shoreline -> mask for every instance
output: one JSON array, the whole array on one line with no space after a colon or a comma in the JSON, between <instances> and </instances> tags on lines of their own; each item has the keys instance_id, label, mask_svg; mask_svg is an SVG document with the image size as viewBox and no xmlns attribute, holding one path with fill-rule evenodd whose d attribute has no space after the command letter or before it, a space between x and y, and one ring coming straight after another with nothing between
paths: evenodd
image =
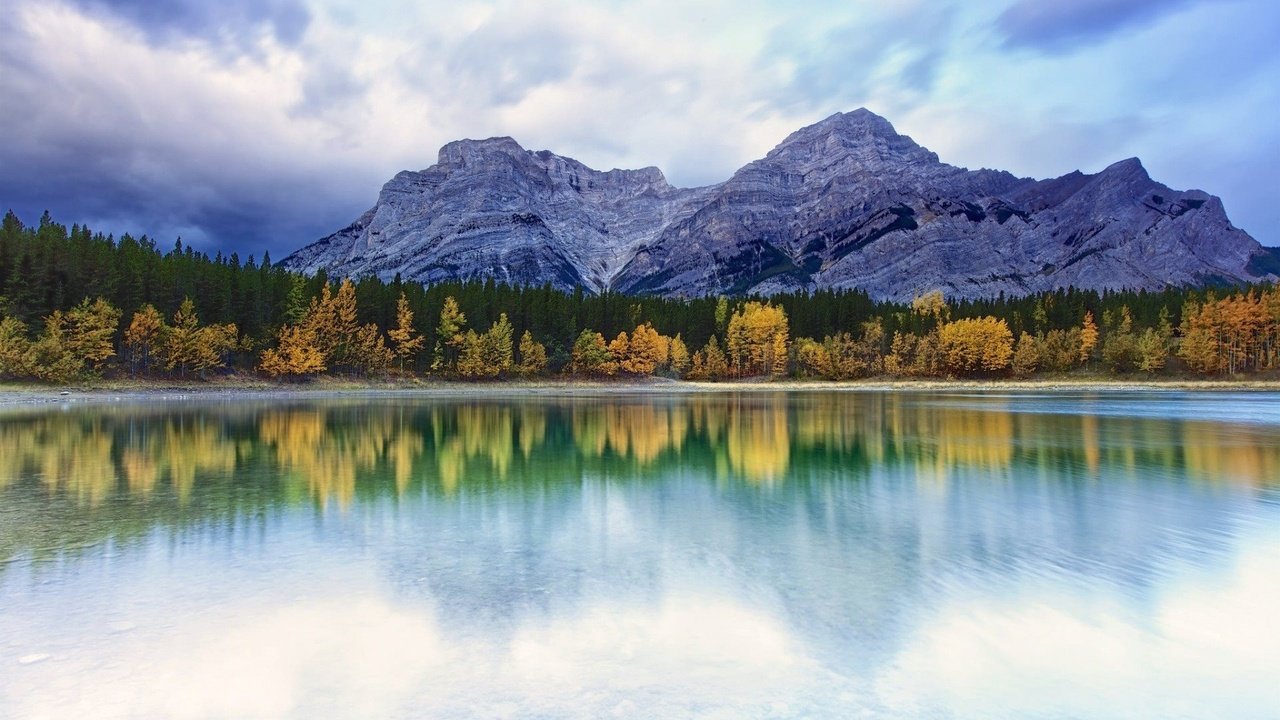
<instances>
[{"instance_id":1,"label":"shoreline","mask_svg":"<svg viewBox=\"0 0 1280 720\"><path fill-rule=\"evenodd\" d=\"M1079 392L1110 393L1143 392L1280 392L1280 380L1122 379L1066 377L1023 380L870 379L853 381L804 380L703 382L657 378L609 381L587 380L520 380L480 383L440 380L421 380L410 382L374 382L326 380L297 385L262 381L218 380L197 383L105 382L95 386L0 385L0 407L50 404L209 400L290 400L352 398L433 398L530 396L535 397L586 397L604 395L637 395L782 392Z\"/></svg>"}]
</instances>

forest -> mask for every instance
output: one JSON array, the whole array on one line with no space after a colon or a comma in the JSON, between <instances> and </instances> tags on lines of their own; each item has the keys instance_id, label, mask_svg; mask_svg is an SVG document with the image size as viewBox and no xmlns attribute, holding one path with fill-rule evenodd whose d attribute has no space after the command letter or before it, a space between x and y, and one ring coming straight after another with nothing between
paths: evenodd
<instances>
[{"instance_id":1,"label":"forest","mask_svg":"<svg viewBox=\"0 0 1280 720\"><path fill-rule=\"evenodd\" d=\"M0 379L65 383L105 377L196 380L232 376L259 376L294 381L324 375L361 378L431 377L473 380L553 376L604 378L658 376L703 380L784 377L844 380L875 377L1000 378L1063 374L1141 376L1232 376L1274 372L1280 364L1280 289L1269 286L1194 288L1107 292L1070 289L1015 298L953 301L937 290L905 303L877 302L858 289L791 293L762 297L676 299L510 286L490 280L441 284L303 276L272 265L271 258L203 253L178 241L167 251L145 236L111 236L57 223L46 213L36 225L25 225L10 211L0 225Z\"/></svg>"}]
</instances>

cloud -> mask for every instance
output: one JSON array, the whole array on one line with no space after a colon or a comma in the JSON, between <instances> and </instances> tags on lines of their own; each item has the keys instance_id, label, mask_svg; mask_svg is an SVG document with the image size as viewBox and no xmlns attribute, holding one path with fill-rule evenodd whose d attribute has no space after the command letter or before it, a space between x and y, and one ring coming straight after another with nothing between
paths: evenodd
<instances>
[{"instance_id":1,"label":"cloud","mask_svg":"<svg viewBox=\"0 0 1280 720\"><path fill-rule=\"evenodd\" d=\"M1061 52L1108 38L1119 31L1153 23L1167 15L1194 4L1199 0L1018 0L998 17L997 26L1004 35L1006 46L1015 48L1022 47L1052 52Z\"/></svg>"},{"instance_id":2,"label":"cloud","mask_svg":"<svg viewBox=\"0 0 1280 720\"><path fill-rule=\"evenodd\" d=\"M510 135L530 149L550 149L598 168L657 166L678 186L719 183L797 128L836 112L868 105L950 162L1043 175L1104 166L1116 158L1140 155L1159 180L1222 192L1233 217L1252 232L1269 233L1276 213L1262 188L1274 186L1275 169L1250 159L1280 141L1280 132L1267 120L1275 93L1257 93L1275 73L1280 10L1261 0L1171 0L1168 10L1132 0L1035 3L807 0L795 8L760 0L716 0L676 6L662 0L604 4L579 0L549 0L534 7L510 0L427 5L406 1L371 4L345 0L238 0L210 5L178 0L152 5L136 0L15 0L0 18L0 134L0 203L32 222L47 208L62 222L87 222L96 230L152 234L167 246L178 234L204 248L283 254L347 224L372 204L380 185L399 170L428 167L442 144L463 137ZM1009 53L1008 47L1051 49L1107 37L1116 28L1133 29L1126 43L1105 43L1089 53ZM1245 144L1223 141L1224 116Z\"/></svg>"},{"instance_id":3,"label":"cloud","mask_svg":"<svg viewBox=\"0 0 1280 720\"><path fill-rule=\"evenodd\" d=\"M64 7L30 5L4 21L7 49L0 57L0 92L22 111L1 114L0 197L29 223L47 208L62 222L81 222L106 232L148 233L166 245L179 235L204 244L211 252L219 247L247 254L269 247L278 253L301 236L314 238L348 221L369 198L370 174L339 152L324 158L313 151L323 144L324 127L289 118L283 107L299 94L288 54L269 40L258 45L259 60L241 60L231 68L197 48L148 45L144 35Z\"/></svg>"},{"instance_id":4,"label":"cloud","mask_svg":"<svg viewBox=\"0 0 1280 720\"><path fill-rule=\"evenodd\" d=\"M765 85L763 101L786 111L803 112L846 110L867 104L871 97L893 98L896 106L925 98L931 90L948 49L955 11L953 5L910 0L874 8L862 7L846 17L833 16L829 22L816 24L806 15L778 27L755 61L762 69L785 77L781 88Z\"/></svg>"},{"instance_id":5,"label":"cloud","mask_svg":"<svg viewBox=\"0 0 1280 720\"><path fill-rule=\"evenodd\" d=\"M503 13L492 17L483 25L465 36L452 50L447 61L448 75L458 91L473 93L487 105L505 106L515 104L539 87L566 80L573 72L577 63L578 40L558 27L537 22L536 18L513 13Z\"/></svg>"},{"instance_id":6,"label":"cloud","mask_svg":"<svg viewBox=\"0 0 1280 720\"><path fill-rule=\"evenodd\" d=\"M202 0L74 0L76 5L92 13L120 18L143 30L152 40L164 41L192 37L229 43L243 49L252 45L257 37L265 31L284 44L295 44L302 38L310 21L310 12L301 0L219 0L213 3Z\"/></svg>"}]
</instances>

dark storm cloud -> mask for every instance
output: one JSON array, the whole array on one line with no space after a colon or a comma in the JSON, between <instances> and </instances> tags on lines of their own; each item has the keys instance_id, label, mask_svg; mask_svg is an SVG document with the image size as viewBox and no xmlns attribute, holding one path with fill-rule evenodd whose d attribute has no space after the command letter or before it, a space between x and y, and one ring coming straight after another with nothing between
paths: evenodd
<instances>
[{"instance_id":1,"label":"dark storm cloud","mask_svg":"<svg viewBox=\"0 0 1280 720\"><path fill-rule=\"evenodd\" d=\"M270 141L259 138L251 122L229 123L217 114L217 102L189 93L180 74L141 92L132 82L130 66L106 69L101 75L69 72L41 50L29 27L10 17L0 19L0 33L7 39L0 51L0 96L7 99L0 114L0 212L13 209L25 223L34 223L46 209L62 223L85 223L103 232L148 234L167 248L179 234L203 249L259 253L268 247L276 258L347 223L371 202L369 177L346 168L326 172L322 160L276 150ZM168 112L181 105L195 109L183 115ZM167 96L165 102L151 103L147 93Z\"/></svg>"},{"instance_id":2,"label":"dark storm cloud","mask_svg":"<svg viewBox=\"0 0 1280 720\"><path fill-rule=\"evenodd\" d=\"M177 38L194 37L237 46L250 46L258 34L266 30L287 46L300 40L310 21L310 13L302 0L74 0L74 4L92 13L109 15L123 19L139 28L154 41L166 41Z\"/></svg>"},{"instance_id":3,"label":"dark storm cloud","mask_svg":"<svg viewBox=\"0 0 1280 720\"><path fill-rule=\"evenodd\" d=\"M0 172L0 203L16 212L24 222L34 223L46 209L60 222L89 224L94 230L116 234L150 235L165 249L179 236L202 250L259 254L266 248L278 260L289 252L346 224L373 199L356 200L362 193L335 189L330 183L299 177L262 176L256 180L220 173L203 158L179 156L117 138L78 138L70 134L55 134L45 138L35 153L8 144L0 145L0 166L24 169L20 172ZM47 151L49 145L57 145L57 151Z\"/></svg>"},{"instance_id":4,"label":"dark storm cloud","mask_svg":"<svg viewBox=\"0 0 1280 720\"><path fill-rule=\"evenodd\" d=\"M1053 52L1069 50L1073 47L1102 40L1119 31L1152 23L1166 15L1196 4L1202 0L1018 0L998 17L997 24L1008 47L1023 47Z\"/></svg>"}]
</instances>

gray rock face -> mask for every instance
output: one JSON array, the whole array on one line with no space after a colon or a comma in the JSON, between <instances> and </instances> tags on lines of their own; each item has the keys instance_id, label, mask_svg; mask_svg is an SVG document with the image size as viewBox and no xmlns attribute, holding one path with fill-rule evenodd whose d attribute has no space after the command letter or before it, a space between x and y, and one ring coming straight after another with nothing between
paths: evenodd
<instances>
[{"instance_id":1,"label":"gray rock face","mask_svg":"<svg viewBox=\"0 0 1280 720\"><path fill-rule=\"evenodd\" d=\"M709 190L672 188L658 169L596 171L576 161L547 152L528 152L509 137L478 141L462 140L443 146L437 164L420 172L401 172L383 187L376 205L349 226L294 253L280 264L311 274L321 269L340 276L376 275L387 281L399 273L404 279L431 282L453 279L493 278L517 284L550 284L566 290L581 286L593 291L604 290L641 245L654 241L661 230L695 210Z\"/></svg>"},{"instance_id":2,"label":"gray rock face","mask_svg":"<svg viewBox=\"0 0 1280 720\"><path fill-rule=\"evenodd\" d=\"M377 205L348 227L291 255L281 264L296 270L356 276L373 274L428 282L490 277L509 282L676 296L775 292L805 288L862 288L874 297L902 300L938 288L951 298L1022 294L1071 286L1098 289L1144 288L1271 279L1280 271L1280 256L1229 223L1219 199L1198 190L1179 192L1153 181L1137 159L1124 160L1095 175L1072 174L1041 182L991 170L972 171L947 165L870 111L839 114L794 133L763 158L748 164L719 186L674 189L656 168L600 172L553 153L526 151L509 138L453 142L441 149L438 164L420 172L402 172L383 187Z\"/></svg>"}]
</instances>

